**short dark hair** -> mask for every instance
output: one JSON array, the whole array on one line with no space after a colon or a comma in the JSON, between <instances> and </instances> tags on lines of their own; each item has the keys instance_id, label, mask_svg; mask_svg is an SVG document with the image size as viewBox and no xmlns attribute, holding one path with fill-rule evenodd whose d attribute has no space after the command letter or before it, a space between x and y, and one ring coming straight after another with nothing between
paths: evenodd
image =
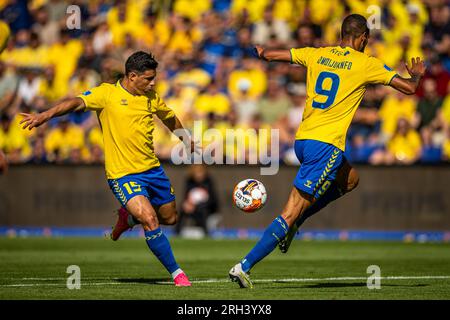
<instances>
[{"instance_id":1,"label":"short dark hair","mask_svg":"<svg viewBox=\"0 0 450 320\"><path fill-rule=\"evenodd\" d=\"M341 36L343 39L346 38L356 38L360 36L364 33L370 34L369 33L369 29L367 25L367 21L365 17L361 15L357 14L351 14L345 18L342 24L341 31Z\"/></svg>"},{"instance_id":2,"label":"short dark hair","mask_svg":"<svg viewBox=\"0 0 450 320\"><path fill-rule=\"evenodd\" d=\"M125 74L127 75L131 72L142 73L148 70L156 70L158 66L158 62L157 62L152 54L142 51L138 51L129 56L125 64Z\"/></svg>"}]
</instances>

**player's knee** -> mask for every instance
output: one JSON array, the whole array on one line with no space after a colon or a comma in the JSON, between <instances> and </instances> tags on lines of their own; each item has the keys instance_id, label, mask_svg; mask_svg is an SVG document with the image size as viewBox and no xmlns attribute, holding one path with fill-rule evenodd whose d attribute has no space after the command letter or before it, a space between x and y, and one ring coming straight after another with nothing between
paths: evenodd
<instances>
[{"instance_id":1,"label":"player's knee","mask_svg":"<svg viewBox=\"0 0 450 320\"><path fill-rule=\"evenodd\" d=\"M175 225L178 221L178 216L176 212L175 213L166 218L165 217L164 224L169 225Z\"/></svg>"},{"instance_id":2,"label":"player's knee","mask_svg":"<svg viewBox=\"0 0 450 320\"><path fill-rule=\"evenodd\" d=\"M347 188L347 192L349 192L353 190L358 186L360 178L359 177L358 173L354 170L353 171L348 182Z\"/></svg>"},{"instance_id":3,"label":"player's knee","mask_svg":"<svg viewBox=\"0 0 450 320\"><path fill-rule=\"evenodd\" d=\"M148 228L152 230L153 230L158 227L159 227L159 223L157 218L155 217L149 216L151 217L147 217L143 218L143 222L142 220L141 223L144 228Z\"/></svg>"},{"instance_id":4,"label":"player's knee","mask_svg":"<svg viewBox=\"0 0 450 320\"><path fill-rule=\"evenodd\" d=\"M145 210L145 209L140 212L139 213L139 220L140 220L142 225L145 226L152 228L152 229L158 227L159 225L158 219L157 219L156 215L149 210Z\"/></svg>"}]
</instances>

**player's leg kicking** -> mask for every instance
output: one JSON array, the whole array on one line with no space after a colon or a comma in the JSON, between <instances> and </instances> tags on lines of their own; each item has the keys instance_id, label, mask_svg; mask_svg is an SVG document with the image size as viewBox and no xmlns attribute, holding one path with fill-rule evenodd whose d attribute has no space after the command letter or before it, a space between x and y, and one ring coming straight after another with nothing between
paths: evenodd
<instances>
[{"instance_id":1,"label":"player's leg kicking","mask_svg":"<svg viewBox=\"0 0 450 320\"><path fill-rule=\"evenodd\" d=\"M136 225L141 223L136 219L129 213L125 207L122 207L117 210L118 217L115 225L114 225L110 234L110 238L114 241L118 240L122 234L124 232L131 229ZM178 215L177 214L175 201L168 203L161 206L155 207L158 218L161 225L172 225L176 223Z\"/></svg>"},{"instance_id":2,"label":"player's leg kicking","mask_svg":"<svg viewBox=\"0 0 450 320\"><path fill-rule=\"evenodd\" d=\"M191 284L186 275L177 263L173 254L169 241L160 228L157 214L148 200L146 196L136 196L127 203L126 207L130 214L138 220L142 224L145 234L146 241L149 248L172 276L173 279L176 286L190 286ZM172 224L176 224L176 215L172 218Z\"/></svg>"},{"instance_id":3,"label":"player's leg kicking","mask_svg":"<svg viewBox=\"0 0 450 320\"><path fill-rule=\"evenodd\" d=\"M294 187L291 192L287 203L281 215L277 217L265 231L262 237L249 254L230 270L229 275L231 280L238 283L241 288L252 288L253 286L249 276L249 270L258 262L274 250L280 240L282 240L286 235L290 226L294 225L297 217L309 207L314 200L313 197L301 191Z\"/></svg>"},{"instance_id":4,"label":"player's leg kicking","mask_svg":"<svg viewBox=\"0 0 450 320\"><path fill-rule=\"evenodd\" d=\"M129 213L126 208L122 206L122 207L117 210L118 217L115 225L114 225L110 234L110 238L114 241L117 241L120 237L122 233L133 228L136 225L141 223ZM161 205L155 205L154 199L152 204L156 211L158 218L160 224L165 225L172 225L176 223L178 215L177 213L175 200ZM168 184L170 189L169 193L173 195L173 191L170 184L164 173L164 175L160 176L160 181L156 180L157 181L156 186L154 179L152 182L153 187L150 188L150 192L156 195L160 193L157 189ZM163 198L159 202L164 202L167 200Z\"/></svg>"},{"instance_id":5,"label":"player's leg kicking","mask_svg":"<svg viewBox=\"0 0 450 320\"><path fill-rule=\"evenodd\" d=\"M344 164L338 172L336 181L333 181L329 188L318 200L301 214L294 225L290 228L285 238L279 242L279 248L283 254L287 252L300 226L310 217L321 210L333 201L334 201L356 188L359 182L359 177L357 172L346 160Z\"/></svg>"},{"instance_id":6,"label":"player's leg kicking","mask_svg":"<svg viewBox=\"0 0 450 320\"><path fill-rule=\"evenodd\" d=\"M117 179L112 179L108 181L111 188L116 197L125 209L120 210L119 215L119 221L111 236L113 240L120 236L119 232L115 233L114 231L123 231L129 228L131 223L139 223L143 226L146 242L149 248L172 276L176 286L190 286L191 284L186 275L178 265L174 257L169 241L160 228L160 223L174 225L177 220L177 213L175 203L175 197L170 183L161 166L143 173L130 175ZM122 227L118 227L119 223Z\"/></svg>"},{"instance_id":7,"label":"player's leg kicking","mask_svg":"<svg viewBox=\"0 0 450 320\"><path fill-rule=\"evenodd\" d=\"M342 151L332 145L313 140L297 140L295 143L295 151L298 158L302 164L294 181L294 187L291 192L288 200L282 212L265 231L262 237L250 252L237 264L230 270L229 275L232 281L236 282L242 287L252 287L249 275L249 270L258 262L268 255L282 240L286 238L289 229L294 226L299 217L321 197L325 194L332 185L332 182L336 180L338 171L342 168L346 161Z\"/></svg>"}]
</instances>

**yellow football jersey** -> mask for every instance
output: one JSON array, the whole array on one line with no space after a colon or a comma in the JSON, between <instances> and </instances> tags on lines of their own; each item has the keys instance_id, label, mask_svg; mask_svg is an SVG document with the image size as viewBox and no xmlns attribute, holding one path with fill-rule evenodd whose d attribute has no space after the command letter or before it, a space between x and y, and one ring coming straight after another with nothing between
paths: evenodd
<instances>
[{"instance_id":1,"label":"yellow football jersey","mask_svg":"<svg viewBox=\"0 0 450 320\"><path fill-rule=\"evenodd\" d=\"M349 47L337 47L309 48L291 49L291 62L307 67L307 99L302 121L296 135L296 139L300 140L311 139L329 143L344 151L347 131L358 106L362 99L368 84L381 84L388 85L396 73L378 59L357 51Z\"/></svg>"},{"instance_id":2,"label":"yellow football jersey","mask_svg":"<svg viewBox=\"0 0 450 320\"><path fill-rule=\"evenodd\" d=\"M97 87L91 89L78 96L85 102L86 109L96 111L102 129L104 142L106 175L108 179L116 179L129 174L140 173L160 165L159 161L154 152L153 141L154 122L153 118L154 114L163 121L175 116L174 112L164 103L157 93L153 91L146 96L137 96L133 95L123 88L119 81L115 84L104 83Z\"/></svg>"}]
</instances>

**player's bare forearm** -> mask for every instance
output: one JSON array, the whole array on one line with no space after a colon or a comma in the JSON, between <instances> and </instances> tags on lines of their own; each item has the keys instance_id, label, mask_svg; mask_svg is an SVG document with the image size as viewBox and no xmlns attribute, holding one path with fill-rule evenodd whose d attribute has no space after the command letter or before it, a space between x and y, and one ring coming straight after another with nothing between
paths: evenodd
<instances>
[{"instance_id":1,"label":"player's bare forearm","mask_svg":"<svg viewBox=\"0 0 450 320\"><path fill-rule=\"evenodd\" d=\"M20 122L20 124L23 124L23 129L27 128L30 130L35 127L38 127L44 123L55 117L61 116L74 111L80 110L84 108L84 103L82 99L78 97L65 100L57 104L44 112L36 114L20 113L24 118Z\"/></svg>"},{"instance_id":2,"label":"player's bare forearm","mask_svg":"<svg viewBox=\"0 0 450 320\"><path fill-rule=\"evenodd\" d=\"M421 79L425 73L426 67L425 69L424 61L419 58L411 58L411 68L409 68L407 64L405 64L409 74L410 74L410 78L404 78L397 75L391 80L390 86L403 93L409 95L411 95L415 93L419 85Z\"/></svg>"},{"instance_id":3,"label":"player's bare forearm","mask_svg":"<svg viewBox=\"0 0 450 320\"><path fill-rule=\"evenodd\" d=\"M176 130L180 132L179 130L183 130L185 132L182 134L176 134L179 138L185 145L192 152L200 153L201 148L198 144L198 143L193 140L188 132L188 130L184 128L179 119L175 116L168 119L164 120L163 121L163 122L169 130L173 132Z\"/></svg>"},{"instance_id":4,"label":"player's bare forearm","mask_svg":"<svg viewBox=\"0 0 450 320\"><path fill-rule=\"evenodd\" d=\"M280 50L271 49L267 50L260 46L255 46L256 51L259 58L264 60L266 61L291 62L291 54L289 50L284 50L280 49Z\"/></svg>"},{"instance_id":5,"label":"player's bare forearm","mask_svg":"<svg viewBox=\"0 0 450 320\"><path fill-rule=\"evenodd\" d=\"M176 130L185 130L181 122L176 115L173 117L169 118L162 121L167 128L172 132L173 132ZM190 136L187 134L181 134L183 135L178 135L179 139L184 142L187 142L183 140L185 136Z\"/></svg>"},{"instance_id":6,"label":"player's bare forearm","mask_svg":"<svg viewBox=\"0 0 450 320\"><path fill-rule=\"evenodd\" d=\"M47 111L49 114L51 118L62 116L69 113L83 109L85 108L84 102L81 98L77 97L76 97L61 102L53 107Z\"/></svg>"},{"instance_id":7,"label":"player's bare forearm","mask_svg":"<svg viewBox=\"0 0 450 320\"><path fill-rule=\"evenodd\" d=\"M178 116L173 116L173 117L163 120L162 121L167 128L172 132L178 129L184 129L180 121L177 117Z\"/></svg>"},{"instance_id":8,"label":"player's bare forearm","mask_svg":"<svg viewBox=\"0 0 450 320\"><path fill-rule=\"evenodd\" d=\"M392 80L390 84L390 86L403 93L409 95L411 95L415 93L417 89L420 82L421 77L420 76L416 76L409 78L404 78L397 75Z\"/></svg>"}]
</instances>

